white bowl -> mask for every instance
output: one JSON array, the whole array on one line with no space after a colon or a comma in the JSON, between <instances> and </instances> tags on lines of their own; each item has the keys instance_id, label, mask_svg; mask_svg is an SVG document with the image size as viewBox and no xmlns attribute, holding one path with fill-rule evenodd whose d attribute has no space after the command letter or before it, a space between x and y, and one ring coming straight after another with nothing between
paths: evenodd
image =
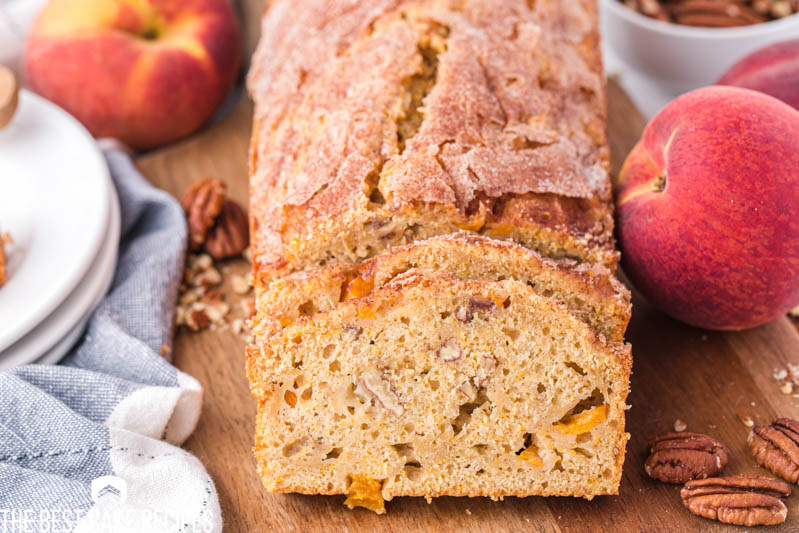
<instances>
[{"instance_id":1,"label":"white bowl","mask_svg":"<svg viewBox=\"0 0 799 533\"><path fill-rule=\"evenodd\" d=\"M604 44L629 67L656 82L675 96L692 89L714 84L729 67L750 53L772 43L797 38L799 34L799 13L778 20L754 25L730 28L699 28L664 22L647 17L628 8L618 0L599 0Z\"/></svg>"}]
</instances>

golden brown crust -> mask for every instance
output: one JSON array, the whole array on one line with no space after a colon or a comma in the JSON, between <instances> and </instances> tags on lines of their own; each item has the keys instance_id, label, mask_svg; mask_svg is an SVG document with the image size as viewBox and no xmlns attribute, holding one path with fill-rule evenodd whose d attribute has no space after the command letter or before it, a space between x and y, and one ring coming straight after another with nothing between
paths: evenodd
<instances>
[{"instance_id":1,"label":"golden brown crust","mask_svg":"<svg viewBox=\"0 0 799 533\"><path fill-rule=\"evenodd\" d=\"M591 0L489 1L436 0L414 1L380 0L358 3L301 0L301 8L294 2L276 2L264 20L263 35L248 82L257 107L251 146L251 220L256 274L266 282L285 273L330 260L353 260L373 255L383 248L460 229L516 240L554 257L569 256L615 266L617 257L613 249L603 78L597 43L596 5ZM403 239L384 239L361 249L368 222L389 218L402 225ZM340 250L329 251L336 238L352 241Z\"/></svg>"}]
</instances>

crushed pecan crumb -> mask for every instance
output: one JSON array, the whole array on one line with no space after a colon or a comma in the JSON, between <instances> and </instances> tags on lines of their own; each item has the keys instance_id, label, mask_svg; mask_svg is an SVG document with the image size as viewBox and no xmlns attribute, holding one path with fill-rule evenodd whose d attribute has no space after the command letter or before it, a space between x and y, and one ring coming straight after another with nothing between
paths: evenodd
<instances>
[{"instance_id":1,"label":"crushed pecan crumb","mask_svg":"<svg viewBox=\"0 0 799 533\"><path fill-rule=\"evenodd\" d=\"M227 276L231 268L217 268L209 254L191 254L187 258L175 313L175 325L182 329L196 332L205 329L214 330L225 327L239 336L246 342L252 342L252 332L249 326L249 320L254 315L255 309L254 298L246 297L251 291L251 285L246 277L234 274ZM232 293L237 296L244 296L239 302L240 312L231 313L231 306L226 301L225 293L221 290L226 278L230 281Z\"/></svg>"},{"instance_id":2,"label":"crushed pecan crumb","mask_svg":"<svg viewBox=\"0 0 799 533\"><path fill-rule=\"evenodd\" d=\"M737 415L738 417L745 426L750 428L754 426L754 422L751 416L738 412Z\"/></svg>"},{"instance_id":3,"label":"crushed pecan crumb","mask_svg":"<svg viewBox=\"0 0 799 533\"><path fill-rule=\"evenodd\" d=\"M250 279L244 276L237 275L233 274L231 278L231 286L234 292L237 294L243 295L249 293L251 289L251 284Z\"/></svg>"}]
</instances>

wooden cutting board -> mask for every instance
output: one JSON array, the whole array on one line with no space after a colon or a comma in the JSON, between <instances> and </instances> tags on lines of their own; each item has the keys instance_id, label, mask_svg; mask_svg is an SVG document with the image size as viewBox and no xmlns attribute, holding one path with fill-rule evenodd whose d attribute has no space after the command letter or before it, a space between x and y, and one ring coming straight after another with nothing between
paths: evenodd
<instances>
[{"instance_id":1,"label":"wooden cutting board","mask_svg":"<svg viewBox=\"0 0 799 533\"><path fill-rule=\"evenodd\" d=\"M421 498L398 498L387 504L388 515L379 516L362 509L351 511L343 506L343 497L331 497L269 494L262 488L251 452L255 410L244 372L244 341L227 330L178 334L172 349L177 367L197 378L205 388L203 413L196 431L184 446L202 461L217 485L226 532L296 531L301 533L344 531L396 532L414 531L515 532L569 532L744 531L690 515L680 502L679 487L654 482L642 472L646 440L655 434L671 430L677 418L685 422L689 430L707 433L721 439L731 449L731 459L724 473L767 474L753 462L745 444L748 431L737 415L751 416L757 423L768 423L776 416L799 418L799 399L782 393L772 376L774 369L799 363L799 334L788 317L743 333L709 332L685 326L658 313L636 295L632 320L626 338L633 345L634 363L627 423L631 434L619 496L596 497L592 502L569 498L510 498L498 503L487 499L439 498L428 504ZM195 179L212 176L227 181L232 197L247 205L247 150L251 124L252 105L243 93L223 121L182 143L139 157L138 167L155 184L178 196ZM645 122L627 97L612 80L608 88L610 136L614 173L639 136ZM799 490L788 501L788 521L782 526L762 530L773 532L799 531ZM252 45L260 9L259 0L242 3L250 41ZM225 264L229 273L247 273L248 265L242 259ZM229 291L229 275L225 287L229 301L240 299Z\"/></svg>"}]
</instances>

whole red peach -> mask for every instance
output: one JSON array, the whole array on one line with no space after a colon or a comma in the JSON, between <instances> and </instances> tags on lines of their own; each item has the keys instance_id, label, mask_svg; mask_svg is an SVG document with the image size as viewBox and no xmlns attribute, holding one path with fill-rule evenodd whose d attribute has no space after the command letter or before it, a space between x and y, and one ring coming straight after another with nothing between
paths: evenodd
<instances>
[{"instance_id":1,"label":"whole red peach","mask_svg":"<svg viewBox=\"0 0 799 533\"><path fill-rule=\"evenodd\" d=\"M624 271L636 287L652 304L671 316L692 325L712 329L743 329L757 326L782 315L799 302L799 112L784 103L762 93L739 88L714 86L693 91L674 100L648 124L641 139L625 162L615 187L617 203L617 232Z\"/></svg>"},{"instance_id":2,"label":"whole red peach","mask_svg":"<svg viewBox=\"0 0 799 533\"><path fill-rule=\"evenodd\" d=\"M719 85L731 85L756 90L770 95L781 100L799 110L799 39L771 45L753 53L735 64L719 81Z\"/></svg>"},{"instance_id":3,"label":"whole red peach","mask_svg":"<svg viewBox=\"0 0 799 533\"><path fill-rule=\"evenodd\" d=\"M79 119L94 135L115 137L137 149L155 147L181 138L197 130L212 116L235 82L241 61L241 30L231 0L51 0L40 13L33 26L26 45L25 70L28 82L34 90L64 108Z\"/></svg>"}]
</instances>

